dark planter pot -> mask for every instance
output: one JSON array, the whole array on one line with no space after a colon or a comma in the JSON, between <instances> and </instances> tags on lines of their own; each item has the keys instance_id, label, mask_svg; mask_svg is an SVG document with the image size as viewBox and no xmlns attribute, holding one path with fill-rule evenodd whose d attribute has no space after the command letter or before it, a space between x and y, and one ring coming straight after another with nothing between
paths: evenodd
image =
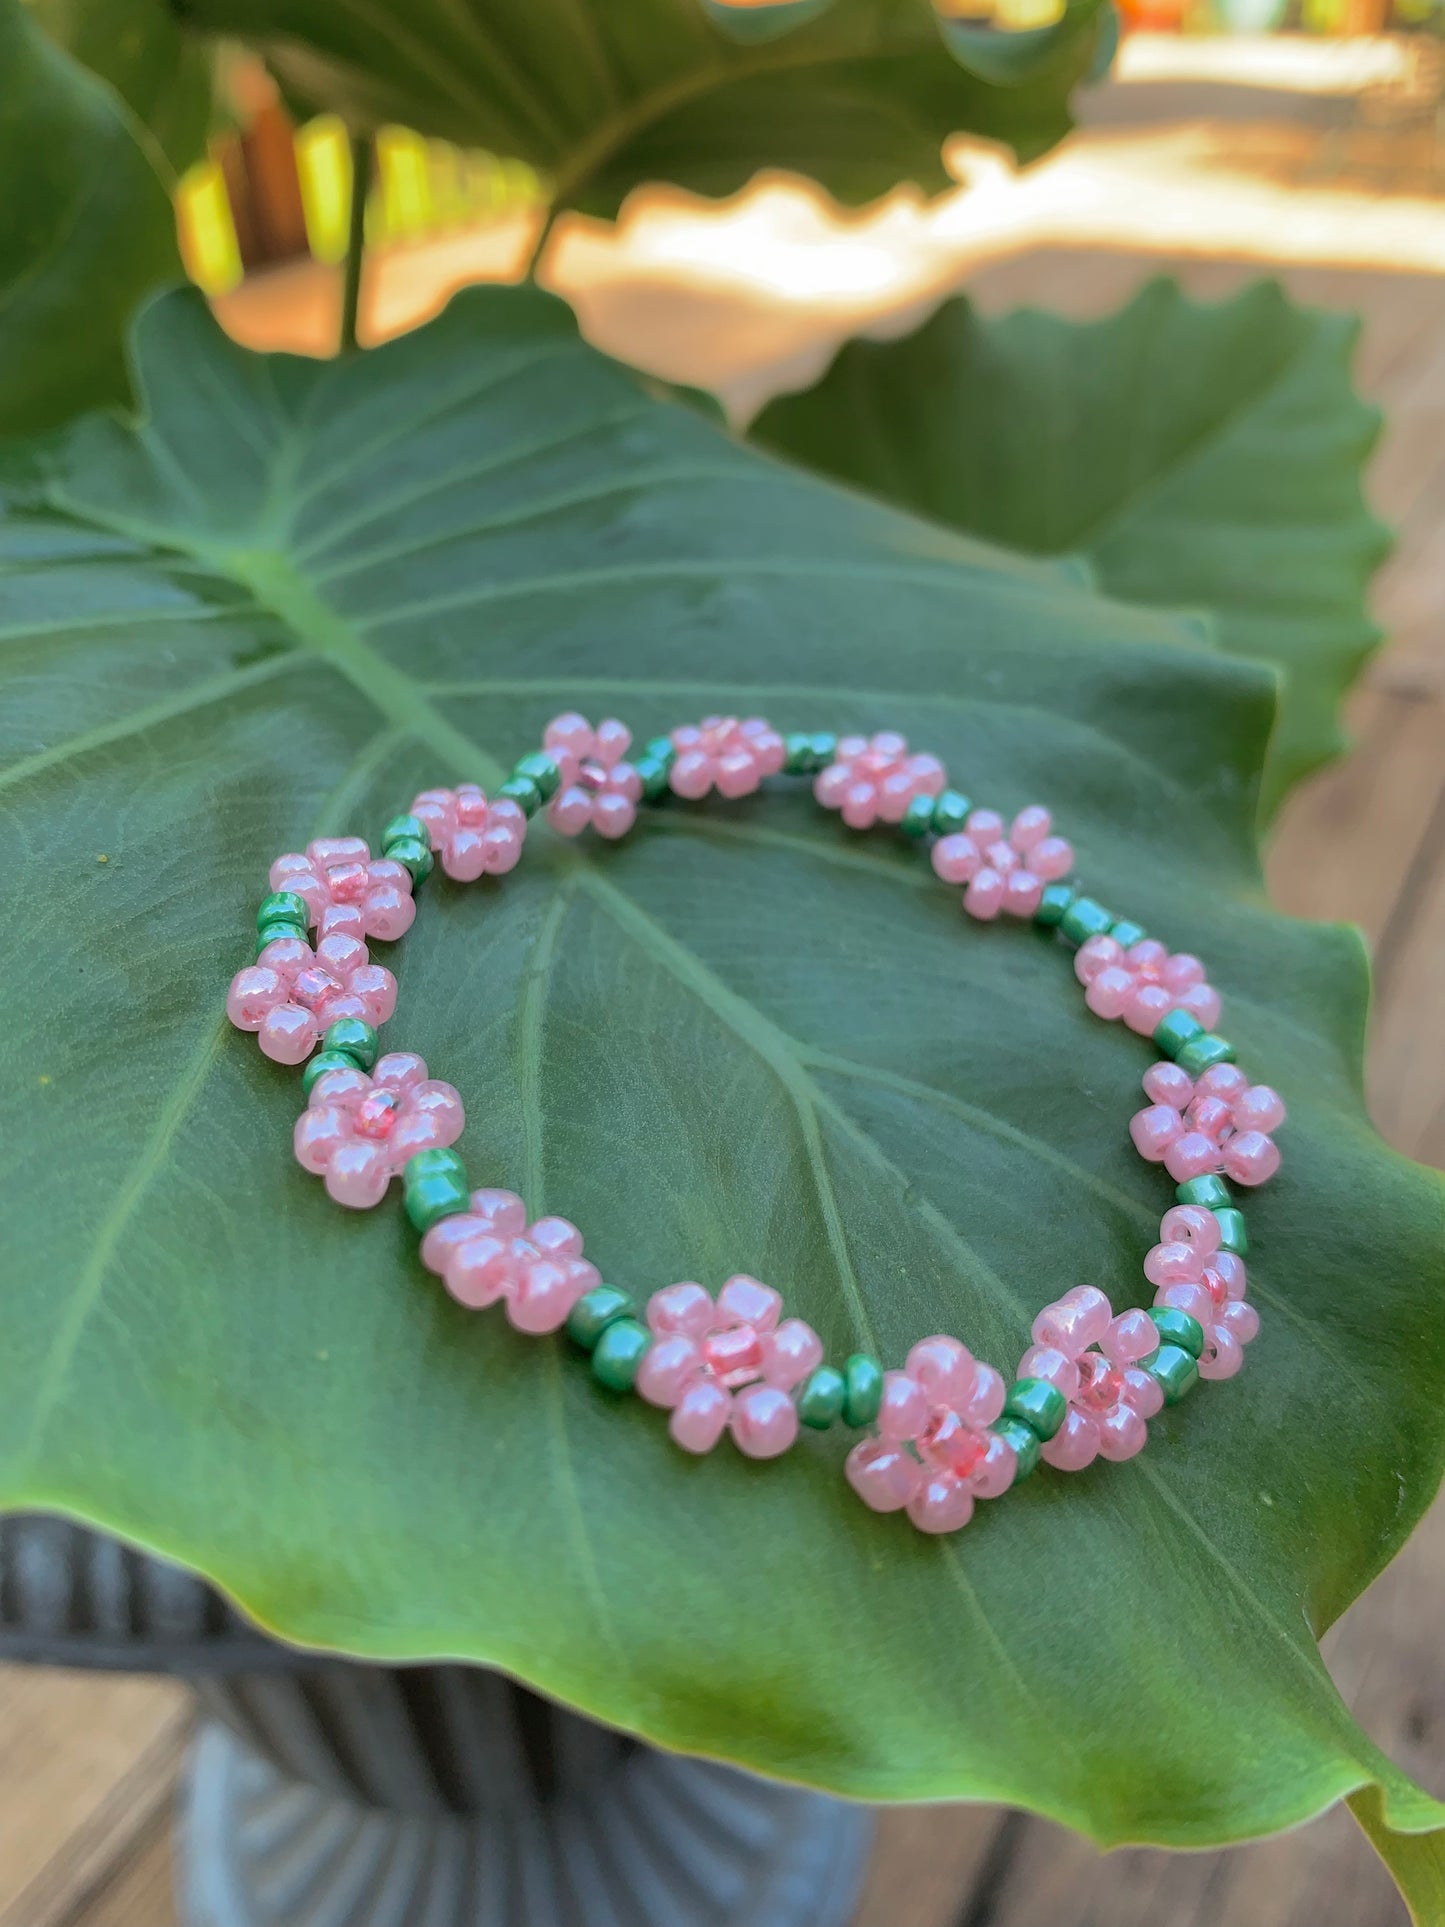
<instances>
[{"instance_id":1,"label":"dark planter pot","mask_svg":"<svg viewBox=\"0 0 1445 1927\"><path fill-rule=\"evenodd\" d=\"M177 1906L186 1927L825 1927L843 1927L856 1901L872 1827L866 1810L651 1748L580 1718L489 1671L458 1666L376 1667L318 1659L264 1638L200 1580L82 1529L50 1518L0 1518L0 1659L178 1675L193 1682L204 1716L189 1761L177 1828Z\"/></svg>"}]
</instances>

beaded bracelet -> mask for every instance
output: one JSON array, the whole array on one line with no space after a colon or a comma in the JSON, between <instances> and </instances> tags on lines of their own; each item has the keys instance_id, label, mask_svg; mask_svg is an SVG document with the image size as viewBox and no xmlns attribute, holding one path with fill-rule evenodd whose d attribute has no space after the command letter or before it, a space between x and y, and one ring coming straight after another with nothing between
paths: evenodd
<instances>
[{"instance_id":1,"label":"beaded bracelet","mask_svg":"<svg viewBox=\"0 0 1445 1927\"><path fill-rule=\"evenodd\" d=\"M490 801L477 785L426 791L384 829L379 860L359 837L322 838L276 860L258 917L258 957L231 982L227 1013L277 1063L302 1064L307 1106L294 1127L294 1155L343 1206L373 1207L398 1175L423 1262L465 1308L503 1303L513 1327L537 1335L567 1329L601 1385L668 1410L670 1436L687 1452L707 1453L727 1431L743 1454L762 1460L786 1452L804 1427L867 1429L845 1460L849 1483L874 1511L902 1510L924 1532L951 1532L1045 1461L1062 1472L1135 1455L1147 1441L1147 1421L1200 1380L1233 1377L1260 1322L1245 1296L1246 1226L1225 1179L1250 1188L1274 1175L1283 1103L1271 1088L1250 1084L1215 1028L1221 1003L1196 957L1174 953L1072 886L1073 851L1038 805L1006 822L953 790L937 757L910 753L903 736L780 735L763 721L713 717L651 741L634 761L624 725L563 714ZM1099 1288L1079 1285L1040 1311L1012 1382L946 1334L921 1339L897 1371L860 1352L834 1366L808 1323L784 1316L781 1294L747 1275L729 1277L715 1297L692 1280L653 1291L640 1318L629 1293L602 1280L573 1224L551 1215L529 1223L523 1199L503 1189L471 1190L454 1145L465 1123L461 1097L409 1052L378 1055L377 1030L394 1014L396 978L370 959L367 940L396 941L415 917L414 893L435 865L460 883L512 870L539 808L562 835L624 836L642 802L744 796L778 773L812 776L815 797L855 831L885 824L930 847L932 867L974 919L1025 918L1069 943L1089 1010L1151 1039L1163 1055L1142 1078L1149 1102L1129 1124L1140 1156L1164 1167L1178 1188L1143 1265L1154 1305L1117 1314Z\"/></svg>"}]
</instances>

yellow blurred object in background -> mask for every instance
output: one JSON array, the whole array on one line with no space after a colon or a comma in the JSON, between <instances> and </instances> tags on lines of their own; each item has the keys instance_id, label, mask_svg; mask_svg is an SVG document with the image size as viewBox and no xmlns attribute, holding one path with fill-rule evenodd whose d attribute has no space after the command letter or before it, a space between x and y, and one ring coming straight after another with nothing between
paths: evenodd
<instances>
[{"instance_id":1,"label":"yellow blurred object in background","mask_svg":"<svg viewBox=\"0 0 1445 1927\"><path fill-rule=\"evenodd\" d=\"M240 284L244 274L237 234L222 169L214 160L197 161L183 175L177 189L176 200L179 245L187 274L209 296L224 294Z\"/></svg>"}]
</instances>

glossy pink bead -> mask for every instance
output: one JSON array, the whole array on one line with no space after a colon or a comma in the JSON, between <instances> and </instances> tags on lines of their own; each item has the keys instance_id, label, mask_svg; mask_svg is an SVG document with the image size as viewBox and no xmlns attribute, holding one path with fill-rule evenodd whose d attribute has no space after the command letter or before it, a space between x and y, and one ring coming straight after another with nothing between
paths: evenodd
<instances>
[{"instance_id":1,"label":"glossy pink bead","mask_svg":"<svg viewBox=\"0 0 1445 1927\"><path fill-rule=\"evenodd\" d=\"M544 732L544 748L557 761L561 785L546 809L548 820L562 835L575 836L589 826L606 838L615 840L631 829L642 794L642 780L626 756L632 733L617 719L606 719L594 729L584 716L571 712L553 719Z\"/></svg>"},{"instance_id":2,"label":"glossy pink bead","mask_svg":"<svg viewBox=\"0 0 1445 1927\"><path fill-rule=\"evenodd\" d=\"M923 1468L902 1446L883 1439L870 1439L862 1441L851 1450L845 1463L845 1475L856 1493L870 1509L883 1513L903 1510L923 1483Z\"/></svg>"},{"instance_id":3,"label":"glossy pink bead","mask_svg":"<svg viewBox=\"0 0 1445 1927\"><path fill-rule=\"evenodd\" d=\"M1238 1130L1270 1134L1285 1121L1286 1113L1284 1103L1276 1092L1268 1086L1255 1085L1231 1095L1231 1103L1233 1122Z\"/></svg>"},{"instance_id":4,"label":"glossy pink bead","mask_svg":"<svg viewBox=\"0 0 1445 1927\"><path fill-rule=\"evenodd\" d=\"M1084 1286L1075 1288L1053 1303L1044 1307L1033 1321L1032 1337L1035 1344L1057 1350L1072 1358L1101 1341L1109 1327L1112 1315L1110 1304L1104 1293L1093 1287Z\"/></svg>"},{"instance_id":5,"label":"glossy pink bead","mask_svg":"<svg viewBox=\"0 0 1445 1927\"><path fill-rule=\"evenodd\" d=\"M796 1405L777 1384L750 1385L738 1393L733 1401L729 1422L735 1444L746 1456L762 1459L778 1456L792 1445L798 1435L799 1423Z\"/></svg>"},{"instance_id":6,"label":"glossy pink bead","mask_svg":"<svg viewBox=\"0 0 1445 1927\"><path fill-rule=\"evenodd\" d=\"M1213 1212L1198 1206L1176 1205L1165 1213L1160 1223L1160 1241L1162 1245L1186 1244L1206 1259L1218 1250L1222 1236L1219 1222Z\"/></svg>"},{"instance_id":7,"label":"glossy pink bead","mask_svg":"<svg viewBox=\"0 0 1445 1927\"><path fill-rule=\"evenodd\" d=\"M1195 1087L1188 1075L1178 1064L1162 1060L1145 1072L1142 1082L1144 1091L1154 1104L1169 1106L1182 1114L1195 1096Z\"/></svg>"},{"instance_id":8,"label":"glossy pink bead","mask_svg":"<svg viewBox=\"0 0 1445 1927\"><path fill-rule=\"evenodd\" d=\"M1155 1104L1137 1113L1131 1118L1129 1127L1132 1140L1141 1157L1150 1162L1162 1162L1171 1147L1184 1132L1183 1121L1178 1112L1166 1104Z\"/></svg>"},{"instance_id":9,"label":"glossy pink bead","mask_svg":"<svg viewBox=\"0 0 1445 1927\"><path fill-rule=\"evenodd\" d=\"M1279 1150L1270 1137L1253 1129L1240 1132L1225 1142L1222 1154L1224 1170L1229 1177L1243 1186L1252 1187L1264 1183L1277 1172L1280 1162Z\"/></svg>"},{"instance_id":10,"label":"glossy pink bead","mask_svg":"<svg viewBox=\"0 0 1445 1927\"><path fill-rule=\"evenodd\" d=\"M1180 1184L1194 1178L1215 1173L1220 1169L1221 1155L1219 1148L1211 1139L1196 1131L1186 1131L1165 1150L1164 1161L1167 1172Z\"/></svg>"},{"instance_id":11,"label":"glossy pink bead","mask_svg":"<svg viewBox=\"0 0 1445 1927\"><path fill-rule=\"evenodd\" d=\"M982 854L967 833L960 832L939 838L933 847L930 860L935 873L944 881L951 884L968 883L983 865Z\"/></svg>"},{"instance_id":12,"label":"glossy pink bead","mask_svg":"<svg viewBox=\"0 0 1445 1927\"><path fill-rule=\"evenodd\" d=\"M990 921L997 917L1003 907L1006 891L1005 877L999 872L985 864L976 874L964 891L963 906L966 913L978 920Z\"/></svg>"},{"instance_id":13,"label":"glossy pink bead","mask_svg":"<svg viewBox=\"0 0 1445 1927\"><path fill-rule=\"evenodd\" d=\"M975 1500L973 1491L965 1481L946 1473L928 1473L907 1506L908 1517L920 1531L932 1534L947 1534L958 1530L968 1523L974 1511Z\"/></svg>"}]
</instances>

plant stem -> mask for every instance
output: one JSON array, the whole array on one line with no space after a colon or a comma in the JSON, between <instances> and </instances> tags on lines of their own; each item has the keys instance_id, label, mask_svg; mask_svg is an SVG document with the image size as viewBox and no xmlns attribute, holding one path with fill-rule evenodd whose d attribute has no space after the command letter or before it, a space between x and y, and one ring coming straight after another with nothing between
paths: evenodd
<instances>
[{"instance_id":1,"label":"plant stem","mask_svg":"<svg viewBox=\"0 0 1445 1927\"><path fill-rule=\"evenodd\" d=\"M558 202L553 201L548 206L536 241L528 258L525 270L525 279L535 285L543 254L550 240L558 217L564 210Z\"/></svg>"},{"instance_id":2,"label":"plant stem","mask_svg":"<svg viewBox=\"0 0 1445 1927\"><path fill-rule=\"evenodd\" d=\"M357 328L365 246L365 217L372 177L373 149L370 135L357 133L351 136L350 147L352 162L352 192L347 249L344 264L343 294L339 349L343 355L358 349Z\"/></svg>"}]
</instances>

